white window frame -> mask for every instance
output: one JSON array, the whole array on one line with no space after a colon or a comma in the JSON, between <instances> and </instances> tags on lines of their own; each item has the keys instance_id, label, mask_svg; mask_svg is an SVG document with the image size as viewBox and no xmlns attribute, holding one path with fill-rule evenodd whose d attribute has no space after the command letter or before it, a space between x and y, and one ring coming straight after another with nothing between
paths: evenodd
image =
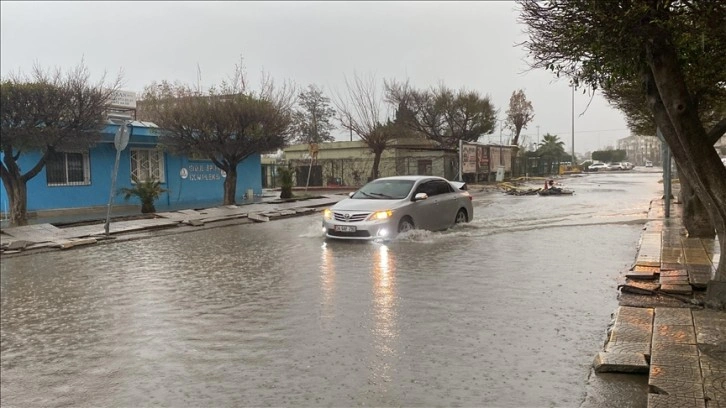
<instances>
[{"instance_id":1,"label":"white window frame","mask_svg":"<svg viewBox=\"0 0 726 408\"><path fill-rule=\"evenodd\" d=\"M48 162L46 162L46 178L47 186L83 186L91 184L90 171L90 165L89 152L87 151L66 151L56 152L56 154L63 155L65 176L65 182L52 182L48 181L48 170L49 172ZM83 181L70 182L69 179L68 154L82 154L83 177Z\"/></svg>"},{"instance_id":2,"label":"white window frame","mask_svg":"<svg viewBox=\"0 0 726 408\"><path fill-rule=\"evenodd\" d=\"M145 181L149 179L153 179L162 183L166 183L165 176L165 160L163 150L152 148L130 148L130 174L137 177L138 181ZM132 176L132 183L134 183Z\"/></svg>"}]
</instances>

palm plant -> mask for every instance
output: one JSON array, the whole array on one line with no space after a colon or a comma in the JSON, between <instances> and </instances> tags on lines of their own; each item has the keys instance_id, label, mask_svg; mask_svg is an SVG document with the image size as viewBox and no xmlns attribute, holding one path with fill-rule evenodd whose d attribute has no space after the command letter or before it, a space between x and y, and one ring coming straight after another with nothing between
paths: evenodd
<instances>
[{"instance_id":1,"label":"palm plant","mask_svg":"<svg viewBox=\"0 0 726 408\"><path fill-rule=\"evenodd\" d=\"M560 140L557 135L550 135L549 133L544 135L542 141L539 145L537 152L540 156L558 160L566 154L564 148L564 142Z\"/></svg>"},{"instance_id":2,"label":"palm plant","mask_svg":"<svg viewBox=\"0 0 726 408\"><path fill-rule=\"evenodd\" d=\"M154 179L150 179L141 181L135 176L131 176L135 184L133 188L121 188L119 193L124 194L124 199L127 200L134 196L139 198L142 204L141 211L143 214L156 212L154 202L167 190L161 187L161 182Z\"/></svg>"},{"instance_id":3,"label":"palm plant","mask_svg":"<svg viewBox=\"0 0 726 408\"><path fill-rule=\"evenodd\" d=\"M278 177L281 188L280 199L288 199L293 197L292 189L294 182L293 178L294 174L294 169L288 166L284 167L279 167L277 170Z\"/></svg>"}]
</instances>

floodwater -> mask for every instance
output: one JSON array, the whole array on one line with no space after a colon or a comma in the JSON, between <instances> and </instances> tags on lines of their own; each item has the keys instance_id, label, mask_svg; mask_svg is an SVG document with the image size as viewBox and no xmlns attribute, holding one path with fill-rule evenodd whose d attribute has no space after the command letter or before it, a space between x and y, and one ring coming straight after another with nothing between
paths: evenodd
<instances>
[{"instance_id":1,"label":"floodwater","mask_svg":"<svg viewBox=\"0 0 726 408\"><path fill-rule=\"evenodd\" d=\"M387 244L324 241L317 215L258 224L250 224L1 260L0 289L1 380L0 406L58 406L474 406L515 407L646 406L642 380L629 395L616 392L611 384L630 377L602 378L592 373L591 362L604 343L611 313L617 308L617 280L631 266L650 201L661 195L660 173L595 174L563 180L576 194L568 197L508 196L498 192L476 195L474 221L445 232L414 231Z\"/></svg>"}]
</instances>

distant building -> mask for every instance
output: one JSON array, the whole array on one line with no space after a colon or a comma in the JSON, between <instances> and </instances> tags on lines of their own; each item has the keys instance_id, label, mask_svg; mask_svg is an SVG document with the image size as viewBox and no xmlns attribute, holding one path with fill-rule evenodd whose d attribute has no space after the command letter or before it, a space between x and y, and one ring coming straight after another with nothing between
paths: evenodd
<instances>
[{"instance_id":1,"label":"distant building","mask_svg":"<svg viewBox=\"0 0 726 408\"><path fill-rule=\"evenodd\" d=\"M617 140L617 149L626 151L626 160L638 166L644 166L646 161L650 161L656 166L660 166L662 161L661 152L661 141L655 136L631 136Z\"/></svg>"}]
</instances>

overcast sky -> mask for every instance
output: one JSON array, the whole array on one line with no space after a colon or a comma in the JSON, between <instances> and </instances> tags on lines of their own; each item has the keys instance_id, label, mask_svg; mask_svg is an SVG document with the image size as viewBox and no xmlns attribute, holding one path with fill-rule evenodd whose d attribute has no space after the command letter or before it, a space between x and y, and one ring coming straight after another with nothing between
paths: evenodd
<instances>
[{"instance_id":1,"label":"overcast sky","mask_svg":"<svg viewBox=\"0 0 726 408\"><path fill-rule=\"evenodd\" d=\"M251 83L257 84L263 70L277 81L289 80L299 85L318 84L330 94L332 90L344 91L344 76L374 75L379 79L408 79L416 88L426 88L442 82L448 87L473 89L490 97L503 120L512 91L522 88L533 105L536 118L523 132L531 142L546 133L557 134L570 152L572 136L572 93L566 80L554 77L550 72L528 69L525 50L515 44L526 40L514 2L208 2L2 2L0 6L0 66L3 77L12 72L28 72L36 62L45 67L71 68L84 59L93 74L99 77L105 70L111 78L123 71L124 89L139 92L152 81L177 80L190 84L197 84L197 63L201 69L202 86L207 87L228 77L242 57ZM616 140L630 135L622 114L610 106L600 94L593 96L578 90L575 96L575 150L580 154L614 145ZM499 131L479 141L499 143Z\"/></svg>"}]
</instances>

